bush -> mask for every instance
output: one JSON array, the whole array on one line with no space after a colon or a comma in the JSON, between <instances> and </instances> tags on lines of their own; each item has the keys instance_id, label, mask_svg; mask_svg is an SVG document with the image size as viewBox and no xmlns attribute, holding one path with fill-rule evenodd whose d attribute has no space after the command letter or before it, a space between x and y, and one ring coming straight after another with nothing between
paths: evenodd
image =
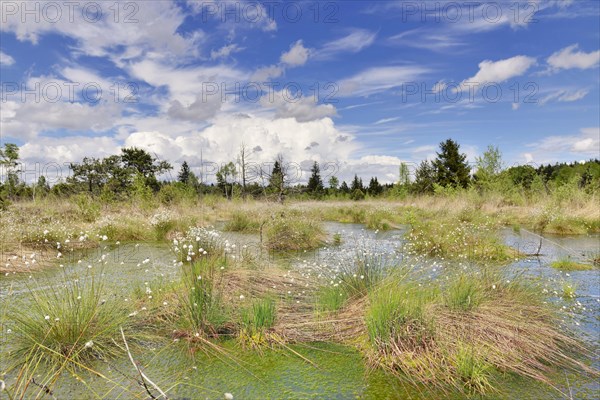
<instances>
[{"instance_id":1,"label":"bush","mask_svg":"<svg viewBox=\"0 0 600 400\"><path fill-rule=\"evenodd\" d=\"M72 197L72 201L74 202L77 207L78 213L81 218L86 222L94 222L100 215L100 205L92 199L92 197L86 194L81 193L76 195Z\"/></svg>"},{"instance_id":2,"label":"bush","mask_svg":"<svg viewBox=\"0 0 600 400\"><path fill-rule=\"evenodd\" d=\"M365 195L363 191L359 189L355 189L350 195L350 199L357 201L363 200L365 199Z\"/></svg>"}]
</instances>

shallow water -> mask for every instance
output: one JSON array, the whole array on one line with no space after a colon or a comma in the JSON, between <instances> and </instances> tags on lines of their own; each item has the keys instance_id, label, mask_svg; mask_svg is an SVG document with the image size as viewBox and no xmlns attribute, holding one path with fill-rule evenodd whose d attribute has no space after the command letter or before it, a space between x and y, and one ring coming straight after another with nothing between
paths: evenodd
<instances>
[{"instance_id":1,"label":"shallow water","mask_svg":"<svg viewBox=\"0 0 600 400\"><path fill-rule=\"evenodd\" d=\"M148 351L138 351L135 355L145 367L145 372L164 389L175 385L170 392L172 398L222 398L226 391L238 398L327 398L335 399L358 398L440 398L443 394L427 392L424 388L403 387L380 371L369 371L357 351L350 347L332 344L291 347L315 364L310 364L288 351L264 351L262 355L238 349L231 341L223 344L230 356L213 357L198 353L192 357L182 343L149 346ZM49 286L63 284L66 278L75 275L84 280L91 272L104 274L106 287L118 299L127 301L134 287L143 287L146 282L178 280L179 269L168 245L148 243L109 246L71 255L60 261L64 266L30 274L11 274L0 279L0 297L2 302L20 303L30 289L41 290ZM600 236L555 237L549 236L543 241L542 256L520 259L509 266L510 270L538 279L556 304L564 313L565 324L577 332L597 350L594 360L597 366L600 329L600 270L574 271L567 274L549 267L550 262L566 255L583 260L588 254L600 251ZM330 237L335 233L341 233L341 244L325 246L315 251L275 256L277 263L285 263L287 267L322 275L322 279L328 279L349 267L357 256L384 258L387 264L410 263L421 269L425 277L435 276L436 271L455 265L447 261L408 257L400 251L404 230L382 232L367 230L360 224L326 223L326 229ZM123 375L133 375L135 371L125 357L110 366L99 361L93 366L115 382L107 383L98 377L83 375L87 383L110 398L127 397L143 391ZM506 380L502 392L492 397L500 398L563 398L560 394L531 381ZM55 392L57 398L87 398L91 395L82 383L67 375ZM507 229L501 232L506 243L520 249L537 248L539 241L537 237L524 231L517 233ZM270 259L274 257L260 251L258 235L224 233L222 237L240 248L245 246L256 251L257 256ZM0 367L4 371L8 364L7 352L10 348L10 324L1 313L0 318L1 332ZM570 382L579 398L594 398L599 388L587 381ZM577 299L565 301L560 295L561 285L565 280L577 285ZM10 387L15 378L9 374L4 378Z\"/></svg>"}]
</instances>

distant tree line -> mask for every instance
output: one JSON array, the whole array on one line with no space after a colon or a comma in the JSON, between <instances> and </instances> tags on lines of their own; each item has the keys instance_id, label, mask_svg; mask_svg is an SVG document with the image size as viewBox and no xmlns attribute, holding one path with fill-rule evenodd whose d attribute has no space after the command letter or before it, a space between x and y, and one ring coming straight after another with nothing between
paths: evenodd
<instances>
[{"instance_id":1,"label":"distant tree line","mask_svg":"<svg viewBox=\"0 0 600 400\"><path fill-rule=\"evenodd\" d=\"M41 175L35 184L27 184L19 179L19 147L8 142L0 150L0 166L4 177L0 185L0 208L6 206L11 200L34 199L48 195L65 196L76 194L87 194L108 201L128 198L134 195L149 198L157 194L165 203L184 195L192 197L203 194L217 194L229 199L237 197L270 198L283 202L286 197L313 198L346 198L361 200L367 197L419 195L454 192L467 189L483 193L492 191L506 193L513 191L550 193L558 188L566 185L592 192L600 191L600 160L596 159L585 162L561 163L536 166L522 165L505 168L498 147L489 146L485 152L477 158L473 169L456 141L449 139L440 144L435 159L422 161L412 174L406 163L400 164L398 181L392 184L381 184L375 176L370 178L368 184L364 184L362 178L357 175L348 183L330 175L326 186L322 178L320 165L314 161L307 184L295 183L288 163L279 155L273 163L257 166L250 163L251 152L242 144L236 159L221 166L216 172L216 182L209 184L194 174L187 162L183 162L174 182L160 181L159 177L173 168L168 162L160 161L145 150L133 147L121 149L121 154L100 159L86 157L79 163L70 163L71 174L66 180L50 187L45 177Z\"/></svg>"}]
</instances>

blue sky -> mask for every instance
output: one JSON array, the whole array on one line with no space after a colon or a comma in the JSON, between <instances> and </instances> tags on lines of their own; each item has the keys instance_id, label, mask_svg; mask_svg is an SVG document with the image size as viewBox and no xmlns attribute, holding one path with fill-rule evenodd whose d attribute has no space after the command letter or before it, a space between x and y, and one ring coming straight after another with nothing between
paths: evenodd
<instances>
[{"instance_id":1,"label":"blue sky","mask_svg":"<svg viewBox=\"0 0 600 400\"><path fill-rule=\"evenodd\" d=\"M117 153L122 145L143 147L177 166L185 159L198 171L203 160L218 163L234 160L241 145L248 147L253 163L271 161L278 153L307 169L313 161L337 164L336 174L345 180L356 172L365 177L377 175L384 181L396 180L399 162L415 163L434 156L438 143L450 136L459 142L471 161L491 143L501 148L506 165L581 160L600 156L600 17L600 1L457 2L365 1L325 2L187 1L107 2L29 2L25 10L22 2L4 1L1 8L0 65L2 89L1 141L18 143L24 162L65 164L89 156L101 157Z\"/></svg>"}]
</instances>

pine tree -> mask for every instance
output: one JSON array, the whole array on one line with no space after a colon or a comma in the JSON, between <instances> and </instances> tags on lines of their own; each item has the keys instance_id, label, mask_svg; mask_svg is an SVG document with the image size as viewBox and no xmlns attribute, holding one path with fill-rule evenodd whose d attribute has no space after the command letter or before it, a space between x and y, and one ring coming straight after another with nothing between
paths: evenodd
<instances>
[{"instance_id":1,"label":"pine tree","mask_svg":"<svg viewBox=\"0 0 600 400\"><path fill-rule=\"evenodd\" d=\"M433 163L436 174L436 183L444 187L459 187L466 188L470 181L470 168L466 160L466 155L459 152L460 146L450 138L444 142L440 143L440 148L441 152L437 153L437 157Z\"/></svg>"},{"instance_id":2,"label":"pine tree","mask_svg":"<svg viewBox=\"0 0 600 400\"><path fill-rule=\"evenodd\" d=\"M435 169L430 161L425 160L421 162L415 173L415 181L412 187L415 192L420 194L429 193L433 193L433 185L435 182L436 175L435 174Z\"/></svg>"},{"instance_id":3,"label":"pine tree","mask_svg":"<svg viewBox=\"0 0 600 400\"><path fill-rule=\"evenodd\" d=\"M269 179L269 187L275 190L279 190L282 185L283 178L283 174L281 166L279 162L279 160L275 160Z\"/></svg>"},{"instance_id":4,"label":"pine tree","mask_svg":"<svg viewBox=\"0 0 600 400\"><path fill-rule=\"evenodd\" d=\"M353 192L356 190L359 190L363 191L363 189L362 178L358 178L358 177L355 173L355 176L351 185L350 191Z\"/></svg>"},{"instance_id":5,"label":"pine tree","mask_svg":"<svg viewBox=\"0 0 600 400\"><path fill-rule=\"evenodd\" d=\"M318 163L315 161L311 169L311 177L309 178L307 188L309 192L313 194L317 194L323 191L324 189L323 183L320 174L320 169Z\"/></svg>"},{"instance_id":6,"label":"pine tree","mask_svg":"<svg viewBox=\"0 0 600 400\"><path fill-rule=\"evenodd\" d=\"M331 176L328 183L329 183L329 188L334 191L335 191L338 189L339 183L339 179L335 176Z\"/></svg>"},{"instance_id":7,"label":"pine tree","mask_svg":"<svg viewBox=\"0 0 600 400\"><path fill-rule=\"evenodd\" d=\"M187 184L189 180L190 176L190 169L186 161L184 161L178 174L178 181L182 183Z\"/></svg>"},{"instance_id":8,"label":"pine tree","mask_svg":"<svg viewBox=\"0 0 600 400\"><path fill-rule=\"evenodd\" d=\"M377 177L372 177L369 184L368 193L372 196L376 196L382 193L383 189L383 188L379 183L377 179Z\"/></svg>"},{"instance_id":9,"label":"pine tree","mask_svg":"<svg viewBox=\"0 0 600 400\"><path fill-rule=\"evenodd\" d=\"M340 191L343 193L349 193L350 191L350 190L346 182L344 180L340 186Z\"/></svg>"}]
</instances>

